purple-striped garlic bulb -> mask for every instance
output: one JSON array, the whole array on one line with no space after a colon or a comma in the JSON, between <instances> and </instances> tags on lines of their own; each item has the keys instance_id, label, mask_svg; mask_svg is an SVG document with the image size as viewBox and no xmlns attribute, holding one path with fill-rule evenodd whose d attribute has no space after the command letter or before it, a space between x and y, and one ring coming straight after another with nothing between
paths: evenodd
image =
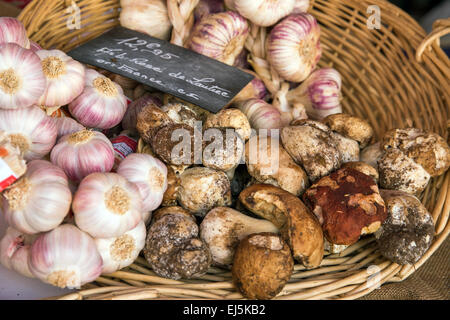
<instances>
[{"instance_id":1,"label":"purple-striped garlic bulb","mask_svg":"<svg viewBox=\"0 0 450 320\"><path fill-rule=\"evenodd\" d=\"M15 43L4 43L0 45L0 109L15 109L29 107L37 103L39 99L44 92L46 87L46 79L42 70L41 62L38 56L30 50L23 48Z\"/></svg>"},{"instance_id":2,"label":"purple-striped garlic bulb","mask_svg":"<svg viewBox=\"0 0 450 320\"><path fill-rule=\"evenodd\" d=\"M311 73L315 68L321 56L322 51L320 43L320 28L315 18L311 14L304 13L302 14L293 14L283 20L272 29L267 41L268 59L271 65L279 75L287 81L296 82L304 81Z\"/></svg>"},{"instance_id":3,"label":"purple-striped garlic bulb","mask_svg":"<svg viewBox=\"0 0 450 320\"><path fill-rule=\"evenodd\" d=\"M132 130L136 131L137 120L137 116L142 109L146 106L150 104L160 107L163 105L161 100L156 96L149 93L145 93L144 95L131 103L128 107L124 116L122 120L122 128L125 130Z\"/></svg>"},{"instance_id":4,"label":"purple-striped garlic bulb","mask_svg":"<svg viewBox=\"0 0 450 320\"><path fill-rule=\"evenodd\" d=\"M280 111L276 108L263 100L259 99L251 99L246 101L239 104L239 108L247 117L253 129L280 129L282 126L282 120Z\"/></svg>"},{"instance_id":5,"label":"purple-striped garlic bulb","mask_svg":"<svg viewBox=\"0 0 450 320\"><path fill-rule=\"evenodd\" d=\"M296 88L288 92L287 97L288 101L293 104L299 104L304 106L309 117L314 120L321 120L331 114L342 113L342 108L340 103L341 97L341 89L342 81L339 73L334 68L323 68L315 71L300 85Z\"/></svg>"},{"instance_id":6,"label":"purple-striped garlic bulb","mask_svg":"<svg viewBox=\"0 0 450 320\"><path fill-rule=\"evenodd\" d=\"M200 0L198 4L195 8L194 13L195 21L197 22L201 20L202 18L207 16L211 14L218 13L225 11L224 1L222 0Z\"/></svg>"},{"instance_id":7,"label":"purple-striped garlic bulb","mask_svg":"<svg viewBox=\"0 0 450 320\"><path fill-rule=\"evenodd\" d=\"M82 180L74 197L72 207L76 224L80 229L86 232L95 238L107 238L118 237L135 228L142 220L142 199L136 185L120 175L115 173L93 173Z\"/></svg>"},{"instance_id":8,"label":"purple-striped garlic bulb","mask_svg":"<svg viewBox=\"0 0 450 320\"><path fill-rule=\"evenodd\" d=\"M294 14L300 13L304 13L308 11L310 5L310 1L308 0L296 0L294 8L292 12Z\"/></svg>"},{"instance_id":9,"label":"purple-striped garlic bulb","mask_svg":"<svg viewBox=\"0 0 450 320\"><path fill-rule=\"evenodd\" d=\"M56 123L57 133L57 139L58 139L64 136L86 129L86 128L75 120L69 117L57 117L59 118L54 118L54 122Z\"/></svg>"},{"instance_id":10,"label":"purple-striped garlic bulb","mask_svg":"<svg viewBox=\"0 0 450 320\"><path fill-rule=\"evenodd\" d=\"M234 63L233 66L242 69L249 69L250 65L248 61L249 50L248 52L248 50L244 48L241 52L236 58Z\"/></svg>"},{"instance_id":11,"label":"purple-striped garlic bulb","mask_svg":"<svg viewBox=\"0 0 450 320\"><path fill-rule=\"evenodd\" d=\"M109 172L112 168L114 164L114 149L109 139L101 132L90 130L83 130L61 137L51 153L51 162L63 169L69 178L75 182L78 182L91 173L100 172Z\"/></svg>"},{"instance_id":12,"label":"purple-striped garlic bulb","mask_svg":"<svg viewBox=\"0 0 450 320\"><path fill-rule=\"evenodd\" d=\"M186 46L189 49L229 65L233 65L237 56L240 54L244 47L245 42L249 33L249 27L246 19L237 13L230 11L210 15L201 20L193 29L189 39L188 40Z\"/></svg>"},{"instance_id":13,"label":"purple-striped garlic bulb","mask_svg":"<svg viewBox=\"0 0 450 320\"><path fill-rule=\"evenodd\" d=\"M32 52L36 52L42 50L44 49L37 43L31 40L30 41L30 50L34 51Z\"/></svg>"},{"instance_id":14,"label":"purple-striped garlic bulb","mask_svg":"<svg viewBox=\"0 0 450 320\"><path fill-rule=\"evenodd\" d=\"M0 17L0 44L10 43L14 43L26 49L30 49L30 41L27 36L26 29L20 21L15 18L9 17Z\"/></svg>"},{"instance_id":15,"label":"purple-striped garlic bulb","mask_svg":"<svg viewBox=\"0 0 450 320\"><path fill-rule=\"evenodd\" d=\"M43 72L47 80L47 84L45 92L39 99L38 104L48 107L57 107L65 105L69 103L79 95L83 91L85 79L85 66L72 58L60 50L40 50L35 53L40 57Z\"/></svg>"},{"instance_id":16,"label":"purple-striped garlic bulb","mask_svg":"<svg viewBox=\"0 0 450 320\"><path fill-rule=\"evenodd\" d=\"M246 18L256 25L265 27L274 25L276 23L281 19L290 14L294 8L296 0L234 0L233 3L234 6L239 13Z\"/></svg>"},{"instance_id":17,"label":"purple-striped garlic bulb","mask_svg":"<svg viewBox=\"0 0 450 320\"><path fill-rule=\"evenodd\" d=\"M73 101L69 105L69 112L83 125L90 128L109 129L119 124L122 120L127 109L127 99L124 94L122 88L116 83L92 69L88 69L86 73L85 87L82 93Z\"/></svg>"},{"instance_id":18,"label":"purple-striped garlic bulb","mask_svg":"<svg viewBox=\"0 0 450 320\"><path fill-rule=\"evenodd\" d=\"M254 79L250 82L249 82L245 88L240 91L233 100L233 102L237 102L244 101L251 99L263 99L267 96L267 91L264 83L257 74L252 71L243 69L245 70L242 70L254 76Z\"/></svg>"}]
</instances>

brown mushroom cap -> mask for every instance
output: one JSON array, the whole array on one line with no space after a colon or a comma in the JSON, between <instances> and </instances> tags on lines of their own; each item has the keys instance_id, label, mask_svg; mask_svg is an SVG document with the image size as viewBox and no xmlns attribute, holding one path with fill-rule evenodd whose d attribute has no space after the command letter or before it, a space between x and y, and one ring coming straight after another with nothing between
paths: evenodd
<instances>
[{"instance_id":1,"label":"brown mushroom cap","mask_svg":"<svg viewBox=\"0 0 450 320\"><path fill-rule=\"evenodd\" d=\"M136 127L139 133L143 140L147 143L152 144L152 140L157 131L164 126L173 123L169 116L158 107L154 104L149 104L140 111L137 116L137 123Z\"/></svg>"},{"instance_id":2,"label":"brown mushroom cap","mask_svg":"<svg viewBox=\"0 0 450 320\"><path fill-rule=\"evenodd\" d=\"M331 134L336 143L336 146L340 153L341 157L341 163L344 163L354 161L358 161L360 157L360 150L359 143L355 140L348 138L345 137L338 133L334 132L331 133Z\"/></svg>"},{"instance_id":3,"label":"brown mushroom cap","mask_svg":"<svg viewBox=\"0 0 450 320\"><path fill-rule=\"evenodd\" d=\"M377 183L378 183L379 177L378 171L372 166L364 162L360 161L356 161L352 162L343 163L342 168L351 168L361 172L367 175L372 177L375 181Z\"/></svg>"},{"instance_id":4,"label":"brown mushroom cap","mask_svg":"<svg viewBox=\"0 0 450 320\"><path fill-rule=\"evenodd\" d=\"M428 211L416 197L400 191L385 190L381 190L381 194L386 204L388 213L388 217L384 222L379 230L375 234L380 251L383 256L396 263L401 265L408 264L413 264L417 262L429 248L432 242L435 230L433 220Z\"/></svg>"},{"instance_id":5,"label":"brown mushroom cap","mask_svg":"<svg viewBox=\"0 0 450 320\"><path fill-rule=\"evenodd\" d=\"M280 231L283 238L289 245L293 253L294 258L305 265L308 269L319 266L322 260L324 251L323 242L323 234L319 223L316 218L308 209L299 198L280 188L269 185L257 184L244 189L239 196L240 202L249 210L255 214L272 222Z\"/></svg>"},{"instance_id":6,"label":"brown mushroom cap","mask_svg":"<svg viewBox=\"0 0 450 320\"><path fill-rule=\"evenodd\" d=\"M248 299L270 299L275 297L283 288L291 276L294 264L289 247L280 236L272 233L259 233L250 235L243 239L240 243L236 251L233 263L232 272L233 281L240 292Z\"/></svg>"},{"instance_id":7,"label":"brown mushroom cap","mask_svg":"<svg viewBox=\"0 0 450 320\"><path fill-rule=\"evenodd\" d=\"M177 203L177 194L180 183L180 179L176 176L175 172L172 167L168 166L167 167L168 173L167 177L168 185L167 189L164 194L162 204L160 204L164 207L171 206L175 206Z\"/></svg>"},{"instance_id":8,"label":"brown mushroom cap","mask_svg":"<svg viewBox=\"0 0 450 320\"><path fill-rule=\"evenodd\" d=\"M192 213L203 216L211 209L218 206L227 206L231 204L231 189L230 182L227 176L224 172L204 167L196 167L186 170L180 177L180 186L178 190L178 201L181 206Z\"/></svg>"},{"instance_id":9,"label":"brown mushroom cap","mask_svg":"<svg viewBox=\"0 0 450 320\"><path fill-rule=\"evenodd\" d=\"M280 144L278 140L274 140L268 138L255 136L248 141L245 146L245 159L249 174L256 179L259 183L270 184L281 188L297 196L303 193L309 185L308 177L303 169L295 163L286 151ZM276 150L271 151L274 146L277 146ZM271 143L275 141L275 145Z\"/></svg>"},{"instance_id":10,"label":"brown mushroom cap","mask_svg":"<svg viewBox=\"0 0 450 320\"><path fill-rule=\"evenodd\" d=\"M398 190L413 194L420 194L426 187L430 179L429 173L420 165L415 162L398 149L391 148L386 150L378 162L378 169L380 177L380 186L385 189Z\"/></svg>"},{"instance_id":11,"label":"brown mushroom cap","mask_svg":"<svg viewBox=\"0 0 450 320\"><path fill-rule=\"evenodd\" d=\"M387 132L382 139L381 146L384 149L395 148L401 150L407 156L419 164L433 177L443 174L450 166L450 148L446 141L439 135L416 128L408 128L406 129L394 129Z\"/></svg>"},{"instance_id":12,"label":"brown mushroom cap","mask_svg":"<svg viewBox=\"0 0 450 320\"><path fill-rule=\"evenodd\" d=\"M322 177L339 168L341 164L341 155L337 147L336 142L333 138L329 129L321 123L309 120L302 120L299 125L284 127L281 131L281 139L285 149L297 164L302 165L311 181L315 181Z\"/></svg>"},{"instance_id":13,"label":"brown mushroom cap","mask_svg":"<svg viewBox=\"0 0 450 320\"><path fill-rule=\"evenodd\" d=\"M177 103L170 103L165 105L161 107L161 110L166 113L171 120L175 123L188 125L194 128L199 121L201 129L201 117L189 106L185 104L179 102Z\"/></svg>"},{"instance_id":14,"label":"brown mushroom cap","mask_svg":"<svg viewBox=\"0 0 450 320\"><path fill-rule=\"evenodd\" d=\"M251 134L251 127L249 122L247 118L244 113L238 109L234 108L230 108L226 109L223 109L216 114L210 114L207 118L204 127L204 129L221 127L222 128L234 128L241 138L245 141L249 139Z\"/></svg>"},{"instance_id":15,"label":"brown mushroom cap","mask_svg":"<svg viewBox=\"0 0 450 320\"><path fill-rule=\"evenodd\" d=\"M342 168L328 176L321 179L307 190L303 196L305 203L314 213L318 218L321 224L325 236L330 243L342 245L350 245L356 242L362 234L366 234L375 232L386 218L387 214L383 199L381 197L377 186L373 178L358 171L350 168Z\"/></svg>"},{"instance_id":16,"label":"brown mushroom cap","mask_svg":"<svg viewBox=\"0 0 450 320\"><path fill-rule=\"evenodd\" d=\"M368 164L376 169L378 169L378 160L380 159L384 152L381 148L380 146L380 142L376 143L368 146L361 150L360 155L360 160Z\"/></svg>"},{"instance_id":17,"label":"brown mushroom cap","mask_svg":"<svg viewBox=\"0 0 450 320\"><path fill-rule=\"evenodd\" d=\"M371 140L374 134L372 126L366 121L360 118L346 114L340 113L342 114L333 114L326 117L323 121L331 130L335 131L348 138L355 140L359 142L361 148L364 148Z\"/></svg>"}]
</instances>

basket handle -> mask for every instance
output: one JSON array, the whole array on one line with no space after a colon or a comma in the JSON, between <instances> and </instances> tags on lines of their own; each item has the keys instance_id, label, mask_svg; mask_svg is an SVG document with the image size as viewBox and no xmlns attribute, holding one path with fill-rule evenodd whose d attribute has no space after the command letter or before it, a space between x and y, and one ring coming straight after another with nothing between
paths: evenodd
<instances>
[{"instance_id":1,"label":"basket handle","mask_svg":"<svg viewBox=\"0 0 450 320\"><path fill-rule=\"evenodd\" d=\"M430 45L435 41L447 34L450 34L450 18L446 18L448 19L442 19L436 20L433 24L433 30L422 42L418 48L416 52L416 59L419 63L422 62L422 56L424 52L428 47Z\"/></svg>"}]
</instances>

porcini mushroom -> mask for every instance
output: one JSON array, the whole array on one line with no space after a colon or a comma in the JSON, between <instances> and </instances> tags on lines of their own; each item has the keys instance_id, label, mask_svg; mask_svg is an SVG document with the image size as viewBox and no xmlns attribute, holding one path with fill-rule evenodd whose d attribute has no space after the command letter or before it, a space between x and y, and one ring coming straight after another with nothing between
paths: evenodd
<instances>
[{"instance_id":1,"label":"porcini mushroom","mask_svg":"<svg viewBox=\"0 0 450 320\"><path fill-rule=\"evenodd\" d=\"M364 162L368 164L376 169L378 169L378 161L381 157L383 154L383 150L381 149L380 142L376 143L368 146L361 150L360 155L360 161Z\"/></svg>"},{"instance_id":2,"label":"porcini mushroom","mask_svg":"<svg viewBox=\"0 0 450 320\"><path fill-rule=\"evenodd\" d=\"M137 122L136 127L142 139L147 143L152 144L152 140L154 136L159 129L164 126L172 123L172 121L168 115L159 108L156 104L151 103L142 108L142 109L137 116Z\"/></svg>"},{"instance_id":3,"label":"porcini mushroom","mask_svg":"<svg viewBox=\"0 0 450 320\"><path fill-rule=\"evenodd\" d=\"M355 140L359 143L360 147L363 148L370 142L374 134L372 126L366 121L360 118L346 114L341 113L339 114L333 114L328 116L322 120L331 130L338 133L347 138Z\"/></svg>"},{"instance_id":4,"label":"porcini mushroom","mask_svg":"<svg viewBox=\"0 0 450 320\"><path fill-rule=\"evenodd\" d=\"M226 109L223 109L216 114L210 114L207 118L203 129L214 128L234 128L244 141L249 140L251 133L251 127L249 122L247 118L244 113L238 109L234 108L230 108Z\"/></svg>"},{"instance_id":5,"label":"porcini mushroom","mask_svg":"<svg viewBox=\"0 0 450 320\"><path fill-rule=\"evenodd\" d=\"M379 174L377 170L372 166L364 162L360 161L353 161L351 162L343 163L342 168L351 168L361 172L367 175L372 177L375 181L377 184L379 180Z\"/></svg>"},{"instance_id":6,"label":"porcini mushroom","mask_svg":"<svg viewBox=\"0 0 450 320\"><path fill-rule=\"evenodd\" d=\"M225 207L217 207L208 212L200 225L200 237L209 247L212 256L213 264L220 266L228 266L232 264L235 250L240 240L250 234L264 232L278 233L277 227L272 223L266 220L253 218L233 209Z\"/></svg>"}]
</instances>

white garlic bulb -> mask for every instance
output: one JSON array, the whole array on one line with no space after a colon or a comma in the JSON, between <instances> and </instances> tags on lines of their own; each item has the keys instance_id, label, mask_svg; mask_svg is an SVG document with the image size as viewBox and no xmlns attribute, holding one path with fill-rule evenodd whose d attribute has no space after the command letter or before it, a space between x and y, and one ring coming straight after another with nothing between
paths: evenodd
<instances>
[{"instance_id":1,"label":"white garlic bulb","mask_svg":"<svg viewBox=\"0 0 450 320\"><path fill-rule=\"evenodd\" d=\"M40 97L44 92L46 85L46 80L43 73L40 60L38 56L30 50L25 49L14 43L0 44L0 109L14 109L28 107L36 103Z\"/></svg>"},{"instance_id":2,"label":"white garlic bulb","mask_svg":"<svg viewBox=\"0 0 450 320\"><path fill-rule=\"evenodd\" d=\"M78 289L83 285L93 281L101 275L103 262L94 241L90 236L73 225L69 224L64 224L49 232L41 235L36 239L31 247L31 252L29 260L29 267L34 276L44 282L61 288Z\"/></svg>"},{"instance_id":3,"label":"white garlic bulb","mask_svg":"<svg viewBox=\"0 0 450 320\"><path fill-rule=\"evenodd\" d=\"M288 92L287 98L290 103L298 103L304 106L309 117L314 120L321 120L331 114L342 113L342 108L340 103L341 97L341 89L342 81L339 73L334 68L323 68L315 71L300 85L296 88Z\"/></svg>"},{"instance_id":4,"label":"white garlic bulb","mask_svg":"<svg viewBox=\"0 0 450 320\"><path fill-rule=\"evenodd\" d=\"M267 40L267 53L270 64L281 77L288 81L295 82L300 82L304 80L309 76L316 66L321 57L322 51L320 44L320 28L315 18L311 14L304 13L302 14L293 14L284 19L273 28Z\"/></svg>"},{"instance_id":5,"label":"white garlic bulb","mask_svg":"<svg viewBox=\"0 0 450 320\"><path fill-rule=\"evenodd\" d=\"M120 3L121 7L120 20L120 24L124 27L141 32L160 39L168 40L170 37L172 26L170 19L169 19L166 1L162 0L121 0Z\"/></svg>"},{"instance_id":6,"label":"white garlic bulb","mask_svg":"<svg viewBox=\"0 0 450 320\"><path fill-rule=\"evenodd\" d=\"M118 237L103 239L95 239L98 252L102 255L103 265L102 274L109 274L124 268L132 264L137 258L145 245L146 237L146 228L145 224L142 220L135 228Z\"/></svg>"},{"instance_id":7,"label":"white garlic bulb","mask_svg":"<svg viewBox=\"0 0 450 320\"><path fill-rule=\"evenodd\" d=\"M124 94L122 88L111 80L92 69L87 69L85 79L85 87L82 93L74 100L69 105L69 112L83 125L90 128L109 129L119 124L122 120L127 109L127 99Z\"/></svg>"},{"instance_id":8,"label":"white garlic bulb","mask_svg":"<svg viewBox=\"0 0 450 320\"><path fill-rule=\"evenodd\" d=\"M136 227L138 223L142 220L142 199L136 186L118 174L112 173L93 173L82 180L74 197L72 206L77 226L82 230L88 233L95 238L106 238L117 237Z\"/></svg>"},{"instance_id":9,"label":"white garlic bulb","mask_svg":"<svg viewBox=\"0 0 450 320\"><path fill-rule=\"evenodd\" d=\"M187 48L194 51L229 65L233 65L237 56L242 52L246 40L249 33L249 27L246 19L237 13L232 11L222 12L223 13L212 14L204 18L194 27L190 36L186 44Z\"/></svg>"},{"instance_id":10,"label":"white garlic bulb","mask_svg":"<svg viewBox=\"0 0 450 320\"><path fill-rule=\"evenodd\" d=\"M248 19L255 24L259 26L271 26L284 17L288 15L293 11L296 1L297 0L234 0L233 4L236 10L243 16Z\"/></svg>"},{"instance_id":11,"label":"white garlic bulb","mask_svg":"<svg viewBox=\"0 0 450 320\"><path fill-rule=\"evenodd\" d=\"M9 225L22 232L29 234L34 234L51 230L59 225L70 210L72 195L68 185L68 180L62 169L44 160L34 160L28 163L25 175L3 192L2 210Z\"/></svg>"},{"instance_id":12,"label":"white garlic bulb","mask_svg":"<svg viewBox=\"0 0 450 320\"><path fill-rule=\"evenodd\" d=\"M9 43L13 43L17 44L22 47L28 49L30 48L30 41L27 36L26 29L20 21L15 18L9 17L0 17L0 44Z\"/></svg>"},{"instance_id":13,"label":"white garlic bulb","mask_svg":"<svg viewBox=\"0 0 450 320\"><path fill-rule=\"evenodd\" d=\"M308 0L296 0L294 8L292 12L293 14L300 13L304 13L308 11L310 5L310 1Z\"/></svg>"},{"instance_id":14,"label":"white garlic bulb","mask_svg":"<svg viewBox=\"0 0 450 320\"><path fill-rule=\"evenodd\" d=\"M248 118L252 128L257 129L278 129L282 128L282 120L280 111L276 108L263 100L259 99L251 99L239 104L239 108Z\"/></svg>"},{"instance_id":15,"label":"white garlic bulb","mask_svg":"<svg viewBox=\"0 0 450 320\"><path fill-rule=\"evenodd\" d=\"M42 69L47 80L46 90L39 100L38 104L48 107L62 106L68 104L79 95L80 95L84 88L85 68L81 63L73 59L60 50L40 50L35 53L41 58Z\"/></svg>"},{"instance_id":16,"label":"white garlic bulb","mask_svg":"<svg viewBox=\"0 0 450 320\"><path fill-rule=\"evenodd\" d=\"M30 50L33 50L31 51L36 52L40 50L43 50L43 48L37 43L31 40L30 41Z\"/></svg>"},{"instance_id":17,"label":"white garlic bulb","mask_svg":"<svg viewBox=\"0 0 450 320\"><path fill-rule=\"evenodd\" d=\"M29 269L28 264L28 259L30 252L30 248L36 236L27 235L9 226L4 236L0 241L0 263L8 269L13 270L24 276L32 278L34 277Z\"/></svg>"},{"instance_id":18,"label":"white garlic bulb","mask_svg":"<svg viewBox=\"0 0 450 320\"><path fill-rule=\"evenodd\" d=\"M19 148L25 160L29 161L42 158L49 153L55 144L57 136L57 132L56 125L53 119L48 116L39 107L33 106L32 107L10 110L0 110L0 129L6 132L10 139L12 145Z\"/></svg>"},{"instance_id":19,"label":"white garlic bulb","mask_svg":"<svg viewBox=\"0 0 450 320\"><path fill-rule=\"evenodd\" d=\"M85 127L73 119L69 117L57 117L59 118L54 118L55 124L56 122L57 134L57 139L61 138L63 136L78 132L83 130L86 129Z\"/></svg>"},{"instance_id":20,"label":"white garlic bulb","mask_svg":"<svg viewBox=\"0 0 450 320\"><path fill-rule=\"evenodd\" d=\"M142 210L146 212L155 210L159 207L162 201L164 194L167 189L167 168L164 163L148 154L140 154L134 153L126 157L120 164L117 170L117 173L136 185L142 198L143 204Z\"/></svg>"},{"instance_id":21,"label":"white garlic bulb","mask_svg":"<svg viewBox=\"0 0 450 320\"><path fill-rule=\"evenodd\" d=\"M109 172L112 168L114 164L114 150L111 142L103 133L91 130L83 130L61 137L58 142L51 152L50 158L52 162L62 168L70 179L77 182L80 181L89 174L97 172Z\"/></svg>"}]
</instances>

